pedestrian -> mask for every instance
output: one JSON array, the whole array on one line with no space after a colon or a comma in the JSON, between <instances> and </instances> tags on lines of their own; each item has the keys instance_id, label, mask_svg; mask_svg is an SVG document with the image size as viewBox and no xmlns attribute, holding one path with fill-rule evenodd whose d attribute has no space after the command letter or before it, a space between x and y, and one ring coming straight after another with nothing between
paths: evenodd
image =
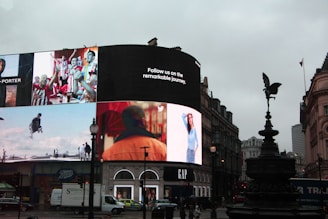
<instances>
[{"instance_id":1,"label":"pedestrian","mask_svg":"<svg viewBox=\"0 0 328 219\"><path fill-rule=\"evenodd\" d=\"M194 209L193 205L189 205L189 213L188 217L189 219L193 219L194 217Z\"/></svg>"},{"instance_id":2,"label":"pedestrian","mask_svg":"<svg viewBox=\"0 0 328 219\"><path fill-rule=\"evenodd\" d=\"M199 219L200 218L200 214L201 214L199 205L197 205L195 206L194 215L195 219Z\"/></svg>"},{"instance_id":3,"label":"pedestrian","mask_svg":"<svg viewBox=\"0 0 328 219\"><path fill-rule=\"evenodd\" d=\"M186 218L185 205L186 204L182 203L180 209L180 217L181 219L185 219Z\"/></svg>"},{"instance_id":4,"label":"pedestrian","mask_svg":"<svg viewBox=\"0 0 328 219\"><path fill-rule=\"evenodd\" d=\"M221 199L221 204L222 208L225 208L225 199L223 195Z\"/></svg>"}]
</instances>

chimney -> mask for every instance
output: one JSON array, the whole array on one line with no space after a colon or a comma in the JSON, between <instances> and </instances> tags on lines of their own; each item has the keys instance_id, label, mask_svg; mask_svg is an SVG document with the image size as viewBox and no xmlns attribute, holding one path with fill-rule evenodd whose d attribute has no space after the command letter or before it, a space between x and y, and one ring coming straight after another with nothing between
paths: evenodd
<instances>
[{"instance_id":1,"label":"chimney","mask_svg":"<svg viewBox=\"0 0 328 219\"><path fill-rule=\"evenodd\" d=\"M151 46L157 46L157 38L156 37L148 41L148 45Z\"/></svg>"}]
</instances>

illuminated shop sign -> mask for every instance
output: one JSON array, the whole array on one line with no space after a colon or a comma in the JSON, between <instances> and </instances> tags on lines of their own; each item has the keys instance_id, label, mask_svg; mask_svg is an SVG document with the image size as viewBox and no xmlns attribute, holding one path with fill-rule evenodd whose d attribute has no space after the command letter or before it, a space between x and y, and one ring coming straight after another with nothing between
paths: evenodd
<instances>
[{"instance_id":1,"label":"illuminated shop sign","mask_svg":"<svg viewBox=\"0 0 328 219\"><path fill-rule=\"evenodd\" d=\"M169 181L186 181L190 182L194 181L194 176L193 169L189 168L170 167L164 167L164 180Z\"/></svg>"}]
</instances>

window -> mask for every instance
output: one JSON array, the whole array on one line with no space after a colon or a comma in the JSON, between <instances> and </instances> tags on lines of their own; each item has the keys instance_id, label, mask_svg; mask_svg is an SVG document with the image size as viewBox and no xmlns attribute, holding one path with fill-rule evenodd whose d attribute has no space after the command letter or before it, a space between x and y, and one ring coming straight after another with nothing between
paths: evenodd
<instances>
[{"instance_id":1,"label":"window","mask_svg":"<svg viewBox=\"0 0 328 219\"><path fill-rule=\"evenodd\" d=\"M111 204L115 204L115 200L111 197L110 196L106 196L105 198L105 202Z\"/></svg>"},{"instance_id":2,"label":"window","mask_svg":"<svg viewBox=\"0 0 328 219\"><path fill-rule=\"evenodd\" d=\"M326 139L326 157L328 157L328 141Z\"/></svg>"},{"instance_id":3,"label":"window","mask_svg":"<svg viewBox=\"0 0 328 219\"><path fill-rule=\"evenodd\" d=\"M146 171L145 176L146 179L158 180L158 177L154 172L150 171ZM144 175L143 177L144 172L143 175L142 173L140 179L143 179Z\"/></svg>"},{"instance_id":4,"label":"window","mask_svg":"<svg viewBox=\"0 0 328 219\"><path fill-rule=\"evenodd\" d=\"M327 116L328 116L328 105L325 105L324 108L324 115Z\"/></svg>"},{"instance_id":5,"label":"window","mask_svg":"<svg viewBox=\"0 0 328 219\"><path fill-rule=\"evenodd\" d=\"M120 180L129 179L133 179L133 177L131 173L127 171L123 171L119 172L116 176L115 179L122 179Z\"/></svg>"},{"instance_id":6,"label":"window","mask_svg":"<svg viewBox=\"0 0 328 219\"><path fill-rule=\"evenodd\" d=\"M131 194L132 196L132 187L130 186L117 186L116 189L116 198L119 199L123 198L126 199L130 199L132 198Z\"/></svg>"},{"instance_id":7,"label":"window","mask_svg":"<svg viewBox=\"0 0 328 219\"><path fill-rule=\"evenodd\" d=\"M219 130L215 130L213 134L213 144L219 144L220 142L220 134Z\"/></svg>"}]
</instances>

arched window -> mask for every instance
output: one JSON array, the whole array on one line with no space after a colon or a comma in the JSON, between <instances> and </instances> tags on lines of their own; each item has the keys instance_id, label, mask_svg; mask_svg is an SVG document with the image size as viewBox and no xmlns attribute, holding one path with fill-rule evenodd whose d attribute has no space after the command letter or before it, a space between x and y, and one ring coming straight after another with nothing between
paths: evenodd
<instances>
[{"instance_id":1,"label":"arched window","mask_svg":"<svg viewBox=\"0 0 328 219\"><path fill-rule=\"evenodd\" d=\"M203 172L202 177L202 181L205 182L206 182L206 176Z\"/></svg>"},{"instance_id":2,"label":"arched window","mask_svg":"<svg viewBox=\"0 0 328 219\"><path fill-rule=\"evenodd\" d=\"M159 177L157 173L151 170L146 170L145 175L145 179L148 180L159 180ZM140 179L144 179L144 172L140 175Z\"/></svg>"},{"instance_id":3,"label":"arched window","mask_svg":"<svg viewBox=\"0 0 328 219\"><path fill-rule=\"evenodd\" d=\"M199 178L198 173L194 173L194 181L199 181Z\"/></svg>"},{"instance_id":4,"label":"arched window","mask_svg":"<svg viewBox=\"0 0 328 219\"><path fill-rule=\"evenodd\" d=\"M119 180L129 180L134 179L134 177L133 175L130 171L126 170L122 170L118 172L117 172L115 176L114 175L114 179Z\"/></svg>"}]
</instances>

